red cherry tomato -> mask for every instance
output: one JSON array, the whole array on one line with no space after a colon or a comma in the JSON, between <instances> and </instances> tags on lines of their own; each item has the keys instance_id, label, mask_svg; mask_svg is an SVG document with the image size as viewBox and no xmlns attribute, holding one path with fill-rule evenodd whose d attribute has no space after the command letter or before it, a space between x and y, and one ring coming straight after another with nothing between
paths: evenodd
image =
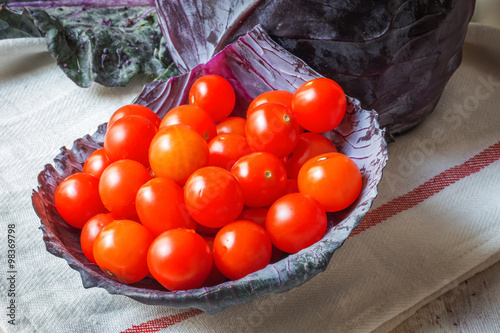
<instances>
[{"instance_id":1,"label":"red cherry tomato","mask_svg":"<svg viewBox=\"0 0 500 333\"><path fill-rule=\"evenodd\" d=\"M55 194L55 203L57 211L66 222L73 227L81 229L90 218L97 214L107 212L99 196L99 179L92 175L84 173L77 173L69 176L60 183Z\"/></svg>"},{"instance_id":2,"label":"red cherry tomato","mask_svg":"<svg viewBox=\"0 0 500 333\"><path fill-rule=\"evenodd\" d=\"M129 104L131 105L126 105L118 109L111 117L108 123L107 128L109 129L113 124L117 120L125 116L134 115L143 117L149 120L158 128L160 124L161 120L159 116L154 112L150 109L144 106L135 104Z\"/></svg>"},{"instance_id":3,"label":"red cherry tomato","mask_svg":"<svg viewBox=\"0 0 500 333\"><path fill-rule=\"evenodd\" d=\"M212 118L216 123L228 117L234 108L235 102L235 93L230 83L225 79L217 75L206 75L197 79L190 88L189 95L189 100L190 104L198 106L208 112Z\"/></svg>"},{"instance_id":4,"label":"red cherry tomato","mask_svg":"<svg viewBox=\"0 0 500 333\"><path fill-rule=\"evenodd\" d=\"M240 214L243 208L243 194L240 186L236 178L227 170L217 167L205 167L199 169L192 174L186 182L184 189L184 199L189 213L198 223L210 228L217 228L235 220Z\"/></svg>"},{"instance_id":5,"label":"red cherry tomato","mask_svg":"<svg viewBox=\"0 0 500 333\"><path fill-rule=\"evenodd\" d=\"M99 193L104 205L113 215L117 219L136 219L137 217L135 202L136 195L141 186L151 179L151 175L144 165L132 160L121 160L111 163L102 174L99 184Z\"/></svg>"},{"instance_id":6,"label":"red cherry tomato","mask_svg":"<svg viewBox=\"0 0 500 333\"><path fill-rule=\"evenodd\" d=\"M267 215L265 225L273 244L279 249L288 253L295 253L313 244L321 239L325 235L327 224L327 216L325 211L319 203L310 196L299 193L291 193L280 198L271 206Z\"/></svg>"},{"instance_id":7,"label":"red cherry tomato","mask_svg":"<svg viewBox=\"0 0 500 333\"><path fill-rule=\"evenodd\" d=\"M111 162L123 159L129 159L137 161L145 166L149 166L148 153L150 142L157 132L157 127L150 121L143 117L130 115L123 117L115 121L106 134L104 140L104 149L106 154Z\"/></svg>"},{"instance_id":8,"label":"red cherry tomato","mask_svg":"<svg viewBox=\"0 0 500 333\"><path fill-rule=\"evenodd\" d=\"M104 149L102 148L93 152L86 160L83 167L83 173L87 173L99 178L106 167L111 163L105 153Z\"/></svg>"},{"instance_id":9,"label":"red cherry tomato","mask_svg":"<svg viewBox=\"0 0 500 333\"><path fill-rule=\"evenodd\" d=\"M241 117L229 117L219 122L216 126L217 131L217 135L223 134L226 133L232 133L239 134L243 136L245 136L245 127L246 119Z\"/></svg>"},{"instance_id":10,"label":"red cherry tomato","mask_svg":"<svg viewBox=\"0 0 500 333\"><path fill-rule=\"evenodd\" d=\"M158 132L151 142L149 153L149 157L151 168L156 176L169 178L181 185L183 185L189 176L196 170L208 164L209 156L209 152L207 142L195 131L187 127L180 125L166 126Z\"/></svg>"},{"instance_id":11,"label":"red cherry tomato","mask_svg":"<svg viewBox=\"0 0 500 333\"><path fill-rule=\"evenodd\" d=\"M212 267L208 277L207 278L203 284L203 286L210 287L208 286L213 286L221 283L227 280L227 279L218 269L214 263L212 263ZM209 246L213 253L213 251L214 237L207 236L203 236L203 237Z\"/></svg>"},{"instance_id":12,"label":"red cherry tomato","mask_svg":"<svg viewBox=\"0 0 500 333\"><path fill-rule=\"evenodd\" d=\"M282 104L276 103L266 103L258 106L248 115L245 127L245 132L247 141L252 150L266 152L270 153L280 158L288 155L292 152L296 145L298 140L299 130L297 122L289 109Z\"/></svg>"},{"instance_id":13,"label":"red cherry tomato","mask_svg":"<svg viewBox=\"0 0 500 333\"><path fill-rule=\"evenodd\" d=\"M144 184L139 190L136 197L136 208L140 221L155 237L167 230L177 228L196 229L196 222L192 219L187 210L184 201L184 193L182 188L175 182L167 178L158 177L151 180Z\"/></svg>"},{"instance_id":14,"label":"red cherry tomato","mask_svg":"<svg viewBox=\"0 0 500 333\"><path fill-rule=\"evenodd\" d=\"M93 263L96 263L94 258L93 251L93 247L95 239L102 229L107 225L114 221L111 213L102 213L96 215L88 220L83 227L81 232L80 239L83 254L87 257L87 259Z\"/></svg>"},{"instance_id":15,"label":"red cherry tomato","mask_svg":"<svg viewBox=\"0 0 500 333\"><path fill-rule=\"evenodd\" d=\"M286 106L290 110L292 110L292 101L293 93L287 91L279 90L274 90L272 91L264 92L252 100L247 110L247 117L252 112L254 108L260 105L265 103L272 102L280 103Z\"/></svg>"},{"instance_id":16,"label":"red cherry tomato","mask_svg":"<svg viewBox=\"0 0 500 333\"><path fill-rule=\"evenodd\" d=\"M205 235L215 236L220 229L221 228L211 228L204 226L201 224L197 223L196 230L196 232L200 234Z\"/></svg>"},{"instance_id":17,"label":"red cherry tomato","mask_svg":"<svg viewBox=\"0 0 500 333\"><path fill-rule=\"evenodd\" d=\"M286 184L286 189L285 194L296 193L300 192L299 191L298 188L298 184L296 180L294 179L287 179Z\"/></svg>"},{"instance_id":18,"label":"red cherry tomato","mask_svg":"<svg viewBox=\"0 0 500 333\"><path fill-rule=\"evenodd\" d=\"M337 151L335 146L329 139L318 133L303 133L299 135L298 143L292 153L287 159L286 164L287 174L289 178L296 180L300 169L305 162L314 157L321 154Z\"/></svg>"},{"instance_id":19,"label":"red cherry tomato","mask_svg":"<svg viewBox=\"0 0 500 333\"><path fill-rule=\"evenodd\" d=\"M115 220L103 228L94 241L93 251L95 260L97 264L106 274L119 281L127 284L137 282L146 277L149 273L147 265L147 252L154 238L146 228L139 223L128 220Z\"/></svg>"},{"instance_id":20,"label":"red cherry tomato","mask_svg":"<svg viewBox=\"0 0 500 333\"><path fill-rule=\"evenodd\" d=\"M202 136L208 143L217 135L216 124L208 113L199 107L192 105L181 105L170 110L161 121L160 128L161 129L167 126L181 124L186 126L192 129Z\"/></svg>"},{"instance_id":21,"label":"red cherry tomato","mask_svg":"<svg viewBox=\"0 0 500 333\"><path fill-rule=\"evenodd\" d=\"M265 207L271 205L274 201L285 193L286 187L286 171L283 165L277 157L269 153L261 152L257 152L246 155L239 159L232 168L231 172L238 180L242 188L246 207Z\"/></svg>"},{"instance_id":22,"label":"red cherry tomato","mask_svg":"<svg viewBox=\"0 0 500 333\"><path fill-rule=\"evenodd\" d=\"M298 187L300 192L309 195L318 201L324 208L328 212L335 212L346 208L354 202L359 195L362 185L362 177L359 169L355 163L348 157L340 153L333 152L319 155L311 159L304 164L301 169L298 176Z\"/></svg>"},{"instance_id":23,"label":"red cherry tomato","mask_svg":"<svg viewBox=\"0 0 500 333\"><path fill-rule=\"evenodd\" d=\"M147 260L149 269L153 277L168 290L183 290L197 288L202 285L209 275L212 265L212 254L209 246L203 238L192 230L184 229L171 229L158 236L151 245L148 253Z\"/></svg>"},{"instance_id":24,"label":"red cherry tomato","mask_svg":"<svg viewBox=\"0 0 500 333\"><path fill-rule=\"evenodd\" d=\"M208 147L210 152L210 156L208 164L211 166L217 166L225 169L229 171L236 161L243 156L252 152L247 142L246 138L238 134L232 133L227 133L216 136L210 143Z\"/></svg>"},{"instance_id":25,"label":"red cherry tomato","mask_svg":"<svg viewBox=\"0 0 500 333\"><path fill-rule=\"evenodd\" d=\"M270 263L272 247L271 241L265 229L253 222L249 221L235 221L223 227L217 234L214 241L214 247L213 254L215 263L220 272L230 279L236 280L265 267Z\"/></svg>"},{"instance_id":26,"label":"red cherry tomato","mask_svg":"<svg viewBox=\"0 0 500 333\"><path fill-rule=\"evenodd\" d=\"M330 131L337 127L343 119L346 109L346 97L344 92L340 86L333 80L326 78L318 78L307 82L302 85L294 92L292 100L292 111L296 118L298 123L307 130L312 132L321 133Z\"/></svg>"}]
</instances>

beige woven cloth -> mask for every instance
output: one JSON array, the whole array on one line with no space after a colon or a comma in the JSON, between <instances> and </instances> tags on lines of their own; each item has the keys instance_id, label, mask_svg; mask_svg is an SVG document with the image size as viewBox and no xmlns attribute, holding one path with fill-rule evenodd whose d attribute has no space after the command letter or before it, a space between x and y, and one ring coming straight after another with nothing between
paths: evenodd
<instances>
[{"instance_id":1,"label":"beige woven cloth","mask_svg":"<svg viewBox=\"0 0 500 333\"><path fill-rule=\"evenodd\" d=\"M361 225L335 254L328 269L302 286L284 294L263 297L249 304L237 306L212 316L203 314L196 310L178 310L157 306L147 306L122 296L110 295L100 288L84 289L78 273L68 267L65 261L46 252L39 227L40 223L31 205L31 192L37 185L37 175L52 159L63 145L70 146L74 139L93 132L119 107L130 102L140 91L145 79L136 79L126 88L106 88L95 85L88 89L78 88L60 71L46 51L45 41L40 39L0 40L0 223L0 304L2 308L0 327L5 332L369 332L384 332L394 327L423 305L479 271L500 260L500 29L471 23L466 42L463 63L448 84L436 110L425 122L389 146L390 157L374 206ZM8 296L12 285L7 272L7 230L15 228L15 297ZM13 298L15 303L15 326L9 324L8 307Z\"/></svg>"}]
</instances>

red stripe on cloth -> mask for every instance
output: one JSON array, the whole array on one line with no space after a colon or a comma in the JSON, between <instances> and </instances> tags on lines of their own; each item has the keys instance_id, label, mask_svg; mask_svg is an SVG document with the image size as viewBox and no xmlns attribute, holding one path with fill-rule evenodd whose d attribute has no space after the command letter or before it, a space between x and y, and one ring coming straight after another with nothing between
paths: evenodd
<instances>
[{"instance_id":1,"label":"red stripe on cloth","mask_svg":"<svg viewBox=\"0 0 500 333\"><path fill-rule=\"evenodd\" d=\"M448 186L456 182L481 170L487 166L500 159L500 142L489 147L462 164L450 168L432 178L408 193L394 199L367 213L359 226L349 236L353 236L401 212L413 207L441 191Z\"/></svg>"},{"instance_id":2,"label":"red stripe on cloth","mask_svg":"<svg viewBox=\"0 0 500 333\"><path fill-rule=\"evenodd\" d=\"M160 331L162 329L172 326L185 320L203 313L203 311L197 309L193 309L179 314L167 316L148 321L143 323L139 325L134 325L130 328L126 330L120 333L151 333Z\"/></svg>"}]
</instances>

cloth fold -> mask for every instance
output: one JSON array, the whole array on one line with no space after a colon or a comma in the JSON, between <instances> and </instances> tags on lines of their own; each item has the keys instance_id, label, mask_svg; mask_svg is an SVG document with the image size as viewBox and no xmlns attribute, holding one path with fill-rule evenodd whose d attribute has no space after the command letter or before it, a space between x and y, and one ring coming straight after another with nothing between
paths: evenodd
<instances>
[{"instance_id":1,"label":"cloth fold","mask_svg":"<svg viewBox=\"0 0 500 333\"><path fill-rule=\"evenodd\" d=\"M500 29L471 23L464 48L463 62L448 84L435 111L425 122L389 145L390 156L374 205L359 227L335 254L327 270L300 287L286 293L261 297L252 303L236 306L212 316L193 309L177 310L159 306L147 306L122 296L110 295L101 288L83 289L79 275L63 261L46 252L39 227L40 223L31 205L31 192L37 185L37 175L57 154L60 146L71 146L73 140L97 129L118 107L131 102L147 79L137 77L125 88L106 88L95 84L89 89L78 88L59 70L46 50L45 40L35 38L0 41L0 95L3 101L0 122L0 212L3 235L13 224L15 232L15 297L8 296L11 285L7 279L7 238L3 237L0 250L3 266L0 287L0 303L4 309L15 299L15 326L10 324L6 315L0 322L1 330L8 332L253 332L261 331L282 332L386 332L404 320L426 303L500 259L500 65Z\"/></svg>"}]
</instances>

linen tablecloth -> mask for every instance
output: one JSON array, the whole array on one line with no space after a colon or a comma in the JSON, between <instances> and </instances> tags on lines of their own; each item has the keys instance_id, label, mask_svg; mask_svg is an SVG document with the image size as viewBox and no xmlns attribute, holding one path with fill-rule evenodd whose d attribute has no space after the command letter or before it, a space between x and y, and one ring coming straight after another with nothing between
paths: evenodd
<instances>
[{"instance_id":1,"label":"linen tablecloth","mask_svg":"<svg viewBox=\"0 0 500 333\"><path fill-rule=\"evenodd\" d=\"M214 315L207 315L198 310L177 310L159 306L147 306L122 296L111 295L101 288L83 289L79 274L68 266L65 261L46 252L39 220L31 205L31 192L37 185L37 175L57 154L62 145L71 146L73 140L94 131L120 106L130 103L139 92L146 79L137 77L127 88L107 88L95 85L87 89L77 88L55 65L55 61L49 56L43 39L0 40L0 223L0 303L2 307L0 327L5 332L279 332L384 332L394 327L423 305L479 271L500 260L500 29L470 23L464 50L463 63L450 80L434 113L422 124L389 145L389 160L372 209L352 235L335 254L327 270L300 287L283 294L262 297L251 303L234 307ZM9 229L14 236L15 263L9 267Z\"/></svg>"}]
</instances>

